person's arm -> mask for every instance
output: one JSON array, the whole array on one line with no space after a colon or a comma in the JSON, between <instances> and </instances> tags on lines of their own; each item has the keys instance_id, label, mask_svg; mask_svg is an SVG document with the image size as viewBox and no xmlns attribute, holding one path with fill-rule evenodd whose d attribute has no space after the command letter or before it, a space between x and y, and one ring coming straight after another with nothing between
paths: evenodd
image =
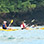
<instances>
[{"instance_id":1,"label":"person's arm","mask_svg":"<svg viewBox=\"0 0 44 44\"><path fill-rule=\"evenodd\" d=\"M7 28L7 25L4 26Z\"/></svg>"},{"instance_id":2,"label":"person's arm","mask_svg":"<svg viewBox=\"0 0 44 44\"><path fill-rule=\"evenodd\" d=\"M27 27L26 23L24 23L25 27Z\"/></svg>"}]
</instances>

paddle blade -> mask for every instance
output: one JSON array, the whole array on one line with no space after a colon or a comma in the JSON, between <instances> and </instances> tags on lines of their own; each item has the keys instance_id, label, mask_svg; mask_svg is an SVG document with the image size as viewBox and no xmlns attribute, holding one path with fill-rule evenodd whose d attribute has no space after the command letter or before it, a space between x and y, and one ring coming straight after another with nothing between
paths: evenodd
<instances>
[{"instance_id":1,"label":"paddle blade","mask_svg":"<svg viewBox=\"0 0 44 44\"><path fill-rule=\"evenodd\" d=\"M34 19L30 22L34 22L36 20Z\"/></svg>"},{"instance_id":2,"label":"paddle blade","mask_svg":"<svg viewBox=\"0 0 44 44\"><path fill-rule=\"evenodd\" d=\"M13 20L11 20L11 23L13 23Z\"/></svg>"}]
</instances>

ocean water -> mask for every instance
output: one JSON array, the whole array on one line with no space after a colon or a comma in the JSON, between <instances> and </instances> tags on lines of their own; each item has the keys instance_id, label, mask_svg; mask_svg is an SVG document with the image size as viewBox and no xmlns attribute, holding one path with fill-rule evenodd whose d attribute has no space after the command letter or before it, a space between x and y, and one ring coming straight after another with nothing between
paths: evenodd
<instances>
[{"instance_id":1,"label":"ocean water","mask_svg":"<svg viewBox=\"0 0 44 44\"><path fill-rule=\"evenodd\" d=\"M18 27L10 27L14 29L15 28L15 29L19 29L21 30L13 31L0 31L0 44L44 44L44 30L38 30L40 29L35 30L37 29L31 30L24 30L26 29L22 30L20 29L22 28ZM39 28L44 27L44 26L39 26ZM0 28L1 28L1 27L0 26Z\"/></svg>"}]
</instances>

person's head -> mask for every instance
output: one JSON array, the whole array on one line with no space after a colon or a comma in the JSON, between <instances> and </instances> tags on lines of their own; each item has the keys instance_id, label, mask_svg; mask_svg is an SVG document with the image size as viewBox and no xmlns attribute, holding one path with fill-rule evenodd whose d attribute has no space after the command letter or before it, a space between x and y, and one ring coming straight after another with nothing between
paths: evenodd
<instances>
[{"instance_id":1,"label":"person's head","mask_svg":"<svg viewBox=\"0 0 44 44\"><path fill-rule=\"evenodd\" d=\"M21 23L24 24L23 20Z\"/></svg>"},{"instance_id":2,"label":"person's head","mask_svg":"<svg viewBox=\"0 0 44 44\"><path fill-rule=\"evenodd\" d=\"M35 27L35 25L32 25L32 27Z\"/></svg>"},{"instance_id":3,"label":"person's head","mask_svg":"<svg viewBox=\"0 0 44 44\"><path fill-rule=\"evenodd\" d=\"M8 21L3 21L3 24L6 24L7 22Z\"/></svg>"}]
</instances>

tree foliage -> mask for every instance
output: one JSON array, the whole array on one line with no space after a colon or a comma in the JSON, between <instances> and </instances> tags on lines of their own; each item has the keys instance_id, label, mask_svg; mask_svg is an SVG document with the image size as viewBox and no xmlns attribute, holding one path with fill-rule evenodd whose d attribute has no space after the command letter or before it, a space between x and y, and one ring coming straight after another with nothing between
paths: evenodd
<instances>
[{"instance_id":1,"label":"tree foliage","mask_svg":"<svg viewBox=\"0 0 44 44\"><path fill-rule=\"evenodd\" d=\"M19 12L23 11L27 11L31 9L35 9L37 7L44 6L44 0L0 0L0 13L6 13L13 12L17 12L21 11Z\"/></svg>"}]
</instances>

